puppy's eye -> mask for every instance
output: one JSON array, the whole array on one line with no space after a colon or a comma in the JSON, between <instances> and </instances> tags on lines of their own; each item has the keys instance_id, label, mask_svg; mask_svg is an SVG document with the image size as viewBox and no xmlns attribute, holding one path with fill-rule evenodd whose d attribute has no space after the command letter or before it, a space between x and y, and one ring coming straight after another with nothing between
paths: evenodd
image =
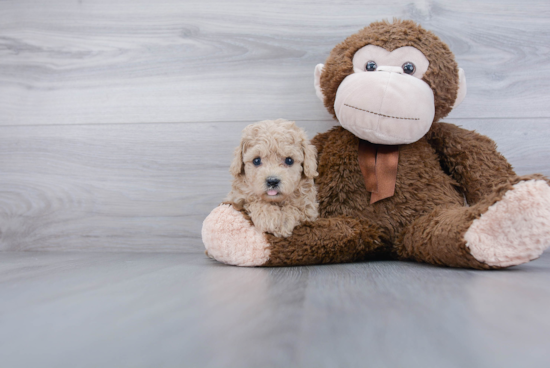
<instances>
[{"instance_id":1,"label":"puppy's eye","mask_svg":"<svg viewBox=\"0 0 550 368\"><path fill-rule=\"evenodd\" d=\"M291 157L287 157L285 160L285 164L289 166L293 165L294 161Z\"/></svg>"},{"instance_id":2,"label":"puppy's eye","mask_svg":"<svg viewBox=\"0 0 550 368\"><path fill-rule=\"evenodd\" d=\"M254 158L252 161L253 165L258 166L261 164L261 158L257 157L258 158Z\"/></svg>"}]
</instances>

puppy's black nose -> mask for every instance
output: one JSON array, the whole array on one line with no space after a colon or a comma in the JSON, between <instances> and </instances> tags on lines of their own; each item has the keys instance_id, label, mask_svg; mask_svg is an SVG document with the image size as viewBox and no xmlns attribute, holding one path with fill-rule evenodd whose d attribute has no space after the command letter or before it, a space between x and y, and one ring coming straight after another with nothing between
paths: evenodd
<instances>
[{"instance_id":1,"label":"puppy's black nose","mask_svg":"<svg viewBox=\"0 0 550 368\"><path fill-rule=\"evenodd\" d=\"M277 187L281 180L276 177L271 176L266 178L266 184L270 187Z\"/></svg>"}]
</instances>

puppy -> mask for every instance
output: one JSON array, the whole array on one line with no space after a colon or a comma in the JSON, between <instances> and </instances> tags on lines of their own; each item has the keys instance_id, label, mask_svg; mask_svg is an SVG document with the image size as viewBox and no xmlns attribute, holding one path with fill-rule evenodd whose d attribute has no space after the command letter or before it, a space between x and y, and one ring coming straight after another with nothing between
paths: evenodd
<instances>
[{"instance_id":1,"label":"puppy","mask_svg":"<svg viewBox=\"0 0 550 368\"><path fill-rule=\"evenodd\" d=\"M263 121L247 126L243 131L240 145L235 149L233 161L229 169L234 178L231 191L226 198L226 202L234 203L239 208L245 208L256 228L262 232L268 232L279 237L287 237L291 235L294 227L305 221L314 221L318 216L318 204L316 200L317 191L313 179L318 175L317 171L316 148L309 142L303 129L297 127L294 122L280 119Z\"/></svg>"}]
</instances>

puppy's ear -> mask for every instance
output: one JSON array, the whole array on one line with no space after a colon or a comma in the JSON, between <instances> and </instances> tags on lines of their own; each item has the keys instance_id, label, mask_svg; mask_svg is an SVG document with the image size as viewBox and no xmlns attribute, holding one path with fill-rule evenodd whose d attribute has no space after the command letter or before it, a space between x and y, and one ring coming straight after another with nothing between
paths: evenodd
<instances>
[{"instance_id":1,"label":"puppy's ear","mask_svg":"<svg viewBox=\"0 0 550 368\"><path fill-rule=\"evenodd\" d=\"M237 177L244 174L244 166L242 154L243 154L243 147L244 143L242 140L238 147L234 150L234 157L232 162L230 166L230 173L235 177Z\"/></svg>"},{"instance_id":2,"label":"puppy's ear","mask_svg":"<svg viewBox=\"0 0 550 368\"><path fill-rule=\"evenodd\" d=\"M311 144L306 140L302 140L302 146L304 154L303 170L303 174L304 174L306 178L314 178L318 176L317 169L317 151L315 146Z\"/></svg>"}]
</instances>

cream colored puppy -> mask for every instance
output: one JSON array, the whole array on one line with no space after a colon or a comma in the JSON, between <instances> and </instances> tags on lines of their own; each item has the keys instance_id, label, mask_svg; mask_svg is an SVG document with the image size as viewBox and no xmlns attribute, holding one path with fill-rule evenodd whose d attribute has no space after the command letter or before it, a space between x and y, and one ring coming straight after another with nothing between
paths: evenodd
<instances>
[{"instance_id":1,"label":"cream colored puppy","mask_svg":"<svg viewBox=\"0 0 550 368\"><path fill-rule=\"evenodd\" d=\"M226 198L226 202L231 202L247 211L256 228L262 232L268 232L281 237L291 236L294 227L305 221L314 221L318 216L318 204L316 200L317 193L313 178L317 176L316 148L309 142L303 129L297 127L294 122L279 119L263 121L247 126L243 131L240 145L236 148L230 170L234 178L231 191Z\"/></svg>"}]
</instances>

